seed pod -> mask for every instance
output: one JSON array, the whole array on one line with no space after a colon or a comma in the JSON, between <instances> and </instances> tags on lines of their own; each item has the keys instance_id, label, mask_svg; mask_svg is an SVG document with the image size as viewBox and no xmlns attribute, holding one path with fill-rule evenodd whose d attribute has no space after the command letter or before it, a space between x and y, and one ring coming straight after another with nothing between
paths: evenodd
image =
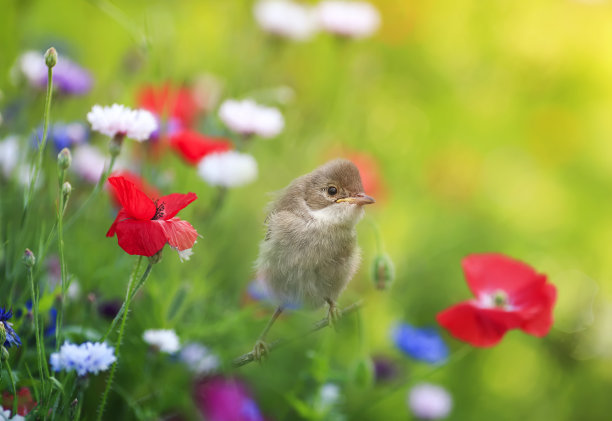
<instances>
[{"instance_id":1,"label":"seed pod","mask_svg":"<svg viewBox=\"0 0 612 421\"><path fill-rule=\"evenodd\" d=\"M393 263L387 254L382 253L374 258L371 271L371 276L376 288L379 290L384 290L388 289L390 285L393 281L395 276L395 272Z\"/></svg>"}]
</instances>

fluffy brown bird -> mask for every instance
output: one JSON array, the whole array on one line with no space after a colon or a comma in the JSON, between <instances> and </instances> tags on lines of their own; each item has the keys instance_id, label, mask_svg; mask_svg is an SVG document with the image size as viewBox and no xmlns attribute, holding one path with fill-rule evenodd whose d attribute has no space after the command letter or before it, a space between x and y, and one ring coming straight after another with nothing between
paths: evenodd
<instances>
[{"instance_id":1,"label":"fluffy brown bird","mask_svg":"<svg viewBox=\"0 0 612 421\"><path fill-rule=\"evenodd\" d=\"M278 301L278 308L257 341L254 348L255 359L259 359L268 352L264 340L268 331L285 306L294 305L316 308L329 303L328 317L332 325L340 314L335 302L357 270L360 260L360 252L357 245L355 226L364 214L363 205L374 203L375 199L365 194L358 169L352 162L342 159L336 159L292 181L271 205L271 210L266 220L268 229L265 238L261 243L259 255L256 263L258 278L264 281L270 295Z\"/></svg>"}]
</instances>

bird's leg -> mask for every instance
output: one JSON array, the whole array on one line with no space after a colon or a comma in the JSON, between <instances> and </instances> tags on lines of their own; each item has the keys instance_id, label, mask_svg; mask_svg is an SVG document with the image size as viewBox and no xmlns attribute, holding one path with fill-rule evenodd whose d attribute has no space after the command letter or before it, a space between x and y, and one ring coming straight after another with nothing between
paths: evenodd
<instances>
[{"instance_id":1,"label":"bird's leg","mask_svg":"<svg viewBox=\"0 0 612 421\"><path fill-rule=\"evenodd\" d=\"M341 311L334 300L327 298L325 299L329 305L328 316L327 315L328 323L330 326L335 328L337 323L340 319L342 313Z\"/></svg>"},{"instance_id":2,"label":"bird's leg","mask_svg":"<svg viewBox=\"0 0 612 421\"><path fill-rule=\"evenodd\" d=\"M253 353L255 360L260 361L269 354L269 349L267 343L265 342L265 338L268 332L276 320L283 311L283 307L279 306L274 313L264 329L256 341L253 349Z\"/></svg>"}]
</instances>

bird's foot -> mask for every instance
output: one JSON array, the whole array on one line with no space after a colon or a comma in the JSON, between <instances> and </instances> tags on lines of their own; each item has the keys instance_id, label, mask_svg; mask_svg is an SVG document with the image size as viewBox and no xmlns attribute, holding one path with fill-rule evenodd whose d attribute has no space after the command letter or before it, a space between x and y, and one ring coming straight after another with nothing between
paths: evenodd
<instances>
[{"instance_id":1,"label":"bird's foot","mask_svg":"<svg viewBox=\"0 0 612 421\"><path fill-rule=\"evenodd\" d=\"M339 308L336 303L330 300L327 302L329 303L329 307L327 319L328 319L328 324L335 329L336 329L338 323L341 317L342 313L342 312Z\"/></svg>"},{"instance_id":2,"label":"bird's foot","mask_svg":"<svg viewBox=\"0 0 612 421\"><path fill-rule=\"evenodd\" d=\"M253 348L253 356L255 361L261 362L268 357L270 350L269 352L269 347L267 343L260 339L258 339L255 344Z\"/></svg>"}]
</instances>

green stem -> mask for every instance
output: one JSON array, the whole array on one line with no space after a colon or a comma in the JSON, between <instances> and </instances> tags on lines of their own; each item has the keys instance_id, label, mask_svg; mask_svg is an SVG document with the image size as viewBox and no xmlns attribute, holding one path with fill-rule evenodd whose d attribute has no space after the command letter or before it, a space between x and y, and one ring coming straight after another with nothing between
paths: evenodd
<instances>
[{"instance_id":1,"label":"green stem","mask_svg":"<svg viewBox=\"0 0 612 421\"><path fill-rule=\"evenodd\" d=\"M28 277L30 282L32 295L32 308L35 325L35 332L38 366L42 392L40 397L46 398L46 382L45 373L43 366L46 360L43 349L42 338L40 334L39 317L38 289L35 286L32 268L30 265L27 269Z\"/></svg>"},{"instance_id":2,"label":"green stem","mask_svg":"<svg viewBox=\"0 0 612 421\"><path fill-rule=\"evenodd\" d=\"M57 224L58 246L60 264L61 280L61 295L59 307L58 316L56 319L56 350L59 350L61 339L61 332L63 324L63 317L66 294L67 286L67 270L64 252L63 227L63 219L65 208L67 204L64 200L64 196L62 190L65 179L65 171L61 169L58 181L59 187L59 205L57 211Z\"/></svg>"},{"instance_id":3,"label":"green stem","mask_svg":"<svg viewBox=\"0 0 612 421\"><path fill-rule=\"evenodd\" d=\"M116 362L112 365L108 380L105 388L97 415L97 421L101 421L104 411L107 399L118 363L120 354L120 348L131 300L133 296L132 283L134 276L132 276L128 285L124 304L125 310L123 311L119 333L115 346L115 350ZM134 291L142 285L143 285L152 268L153 264L150 261ZM142 257L142 255L139 259L139 264ZM105 337L108 335L108 331ZM119 316L119 314L115 317Z\"/></svg>"},{"instance_id":4,"label":"green stem","mask_svg":"<svg viewBox=\"0 0 612 421\"><path fill-rule=\"evenodd\" d=\"M17 413L18 409L18 398L16 388L15 380L9 363L6 359L5 363L10 380L13 392L13 403L12 414L14 417Z\"/></svg>"},{"instance_id":5,"label":"green stem","mask_svg":"<svg viewBox=\"0 0 612 421\"><path fill-rule=\"evenodd\" d=\"M37 157L33 173L26 195L26 199L24 205L24 210L22 218L22 227L25 220L34 189L41 167L42 167L43 155L46 145L49 121L50 117L50 108L52 96L52 89L53 85L52 76L52 67L48 67L48 78L45 104L43 120L43 135L41 141L38 146Z\"/></svg>"},{"instance_id":6,"label":"green stem","mask_svg":"<svg viewBox=\"0 0 612 421\"><path fill-rule=\"evenodd\" d=\"M112 321L108 329L104 335L101 339L103 343L114 329L117 323L124 313L127 307L131 301L134 296L142 285L148 276L148 273L151 269L151 265L148 266L140 280L131 293L130 289L138 271L139 271L142 260L142 256L139 256L139 258L130 277L128 284L128 294L126 297L126 299Z\"/></svg>"}]
</instances>

